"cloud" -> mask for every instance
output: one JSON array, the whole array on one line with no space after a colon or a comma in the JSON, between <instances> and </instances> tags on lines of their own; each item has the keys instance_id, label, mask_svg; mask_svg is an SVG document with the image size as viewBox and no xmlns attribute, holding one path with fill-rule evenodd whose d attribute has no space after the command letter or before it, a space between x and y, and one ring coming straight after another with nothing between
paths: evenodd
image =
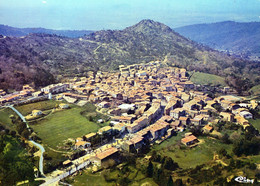
<instances>
[{"instance_id":1,"label":"cloud","mask_svg":"<svg viewBox=\"0 0 260 186\"><path fill-rule=\"evenodd\" d=\"M48 2L44 0L44 1L41 2L44 4L46 4Z\"/></svg>"}]
</instances>

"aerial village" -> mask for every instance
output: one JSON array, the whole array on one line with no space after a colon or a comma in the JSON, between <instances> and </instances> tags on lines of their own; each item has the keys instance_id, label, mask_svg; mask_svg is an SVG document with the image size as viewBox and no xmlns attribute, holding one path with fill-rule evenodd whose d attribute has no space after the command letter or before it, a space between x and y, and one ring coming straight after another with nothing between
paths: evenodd
<instances>
[{"instance_id":1,"label":"aerial village","mask_svg":"<svg viewBox=\"0 0 260 186\"><path fill-rule=\"evenodd\" d=\"M69 79L66 83L53 84L36 91L28 85L24 86L22 91L16 92L11 94L7 94L2 90L0 90L0 106L16 105L29 103L33 101L40 101L46 99L66 100L70 104L80 101L90 102L95 105L98 109L103 109L105 115L109 116L110 125L99 129L98 133L90 133L83 136L78 136L73 145L73 149L82 149L91 152L102 145L113 144L96 152L90 159L92 163L100 166L102 163L111 158L116 157L119 151L126 151L136 153L140 152L147 145L151 145L155 143L160 143L166 139L173 137L176 133L183 132L187 129L196 126L200 126L206 132L210 133L213 129L213 125L217 123L221 120L233 122L245 128L251 124L246 120L253 117L248 108L257 108L257 102L253 100L248 103L235 103L232 96L220 96L213 99L205 93L194 90L195 85L188 79L186 70L182 68L172 67L163 68L160 61L143 64L135 64L127 66L119 65L119 72L90 72L87 77L77 77ZM191 133L186 133L184 138L181 139L181 143L191 148L197 145L200 141ZM36 117L42 114L42 110L33 110L29 117ZM98 135L102 135L102 144L95 144L94 138ZM59 109L67 109L69 105L63 103L59 105ZM218 112L216 105L221 106L224 111ZM211 113L218 113L222 118L217 118ZM98 122L104 122L101 118Z\"/></svg>"}]
</instances>

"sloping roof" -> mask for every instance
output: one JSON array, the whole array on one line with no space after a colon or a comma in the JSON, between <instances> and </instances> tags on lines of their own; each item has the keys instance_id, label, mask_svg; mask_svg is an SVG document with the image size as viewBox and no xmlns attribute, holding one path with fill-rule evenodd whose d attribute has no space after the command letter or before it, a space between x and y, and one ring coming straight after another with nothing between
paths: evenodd
<instances>
[{"instance_id":1,"label":"sloping roof","mask_svg":"<svg viewBox=\"0 0 260 186\"><path fill-rule=\"evenodd\" d=\"M112 148L109 148L104 151L97 154L96 157L100 159L101 160L102 160L119 151L118 150L118 149L114 147L110 147Z\"/></svg>"},{"instance_id":2,"label":"sloping roof","mask_svg":"<svg viewBox=\"0 0 260 186\"><path fill-rule=\"evenodd\" d=\"M84 136L87 138L87 139L95 136L96 134L97 133L92 133L94 132L90 133Z\"/></svg>"},{"instance_id":3,"label":"sloping roof","mask_svg":"<svg viewBox=\"0 0 260 186\"><path fill-rule=\"evenodd\" d=\"M196 138L198 137L193 136L195 135L192 135L188 136L182 139L181 142L186 144L187 143L191 142L198 139Z\"/></svg>"}]
</instances>

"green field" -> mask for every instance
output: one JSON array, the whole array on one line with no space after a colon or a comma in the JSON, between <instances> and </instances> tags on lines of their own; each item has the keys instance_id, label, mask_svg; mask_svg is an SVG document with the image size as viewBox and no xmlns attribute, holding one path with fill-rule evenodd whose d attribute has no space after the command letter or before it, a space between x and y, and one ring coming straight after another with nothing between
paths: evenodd
<instances>
[{"instance_id":1,"label":"green field","mask_svg":"<svg viewBox=\"0 0 260 186\"><path fill-rule=\"evenodd\" d=\"M104 185L109 186L116 185L120 178L118 177L122 176L122 173L117 169L115 170L109 170L108 176L109 182L105 180L104 176L102 175L104 172L104 171L93 174L83 170L82 175L78 175L74 177L73 178L73 182L72 184L76 186L92 185L95 186L102 186ZM153 180L152 178L148 178L143 174L135 168L131 166L128 166L128 167L130 171L128 172L127 173L128 176L127 177L130 182L125 185L138 186L145 183L151 186L157 186L157 185Z\"/></svg>"},{"instance_id":2,"label":"green field","mask_svg":"<svg viewBox=\"0 0 260 186\"><path fill-rule=\"evenodd\" d=\"M221 85L223 87L228 85L225 82L225 78L215 75L206 73L199 72L190 72L191 75L193 73L193 75L192 75L190 80L196 84L206 85L210 85L214 86Z\"/></svg>"},{"instance_id":3,"label":"green field","mask_svg":"<svg viewBox=\"0 0 260 186\"><path fill-rule=\"evenodd\" d=\"M44 110L48 110L53 108L63 102L51 100L45 100L47 101L43 101L32 103L19 106L14 107L19 111L19 112L25 116L29 114L31 114L32 110L39 110L43 111Z\"/></svg>"},{"instance_id":4,"label":"green field","mask_svg":"<svg viewBox=\"0 0 260 186\"><path fill-rule=\"evenodd\" d=\"M259 132L260 130L260 118L256 119L249 119L249 123L253 125L256 129L258 129Z\"/></svg>"},{"instance_id":5,"label":"green field","mask_svg":"<svg viewBox=\"0 0 260 186\"><path fill-rule=\"evenodd\" d=\"M14 129L15 127L13 123L12 125L12 121L9 116L12 115L16 116L16 113L14 112L9 108L3 108L5 109L1 109L0 112L0 123L4 125L5 126L6 126L10 129Z\"/></svg>"},{"instance_id":6,"label":"green field","mask_svg":"<svg viewBox=\"0 0 260 186\"><path fill-rule=\"evenodd\" d=\"M248 91L251 92L255 95L260 95L260 85L257 85L253 87Z\"/></svg>"},{"instance_id":7,"label":"green field","mask_svg":"<svg viewBox=\"0 0 260 186\"><path fill-rule=\"evenodd\" d=\"M116 184L114 182L110 183L106 182L103 176L99 173L93 174L89 173L88 174L85 170L82 175L76 175L73 179L73 185L76 186L85 186L87 184L93 186L102 186L106 185L107 186L112 186Z\"/></svg>"},{"instance_id":8,"label":"green field","mask_svg":"<svg viewBox=\"0 0 260 186\"><path fill-rule=\"evenodd\" d=\"M83 107L79 107L74 105L70 105L71 108L66 110L58 111L51 114L44 119L40 121L38 121L36 125L32 125L31 127L36 131L38 135L42 140L43 144L46 144L52 148L56 149L58 146L62 146L62 145L64 141L65 140L69 138L74 138L81 137L91 132L95 132L100 128L96 123L92 122L91 122L85 117L80 114L82 112L87 108Z\"/></svg>"},{"instance_id":9,"label":"green field","mask_svg":"<svg viewBox=\"0 0 260 186\"><path fill-rule=\"evenodd\" d=\"M199 137L199 140L203 142L202 143L195 147L190 149L191 148L185 147L184 149L180 149L180 139L183 137L179 133L176 137L174 136L169 139L161 144L153 146L154 151L155 150L162 155L171 157L174 161L178 163L181 168L193 168L197 166L208 162L212 160L213 158L214 152L216 152L220 149L222 148L226 149L228 153L230 153L232 148L232 145L223 144L218 140L210 138L204 137Z\"/></svg>"}]
</instances>

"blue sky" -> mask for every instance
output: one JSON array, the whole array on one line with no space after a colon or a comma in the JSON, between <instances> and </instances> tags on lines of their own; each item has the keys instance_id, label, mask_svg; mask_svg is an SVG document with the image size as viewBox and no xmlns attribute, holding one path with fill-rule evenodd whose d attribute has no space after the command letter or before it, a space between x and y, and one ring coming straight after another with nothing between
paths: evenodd
<instances>
[{"instance_id":1,"label":"blue sky","mask_svg":"<svg viewBox=\"0 0 260 186\"><path fill-rule=\"evenodd\" d=\"M0 0L0 24L3 24L18 27L40 27L56 29L69 29L78 30L85 29L89 30L112 29L122 29L128 26L135 24L143 19L150 19L161 22L173 28L186 25L201 23L209 23L229 20L241 22L256 21L260 21L260 0Z\"/></svg>"}]
</instances>

